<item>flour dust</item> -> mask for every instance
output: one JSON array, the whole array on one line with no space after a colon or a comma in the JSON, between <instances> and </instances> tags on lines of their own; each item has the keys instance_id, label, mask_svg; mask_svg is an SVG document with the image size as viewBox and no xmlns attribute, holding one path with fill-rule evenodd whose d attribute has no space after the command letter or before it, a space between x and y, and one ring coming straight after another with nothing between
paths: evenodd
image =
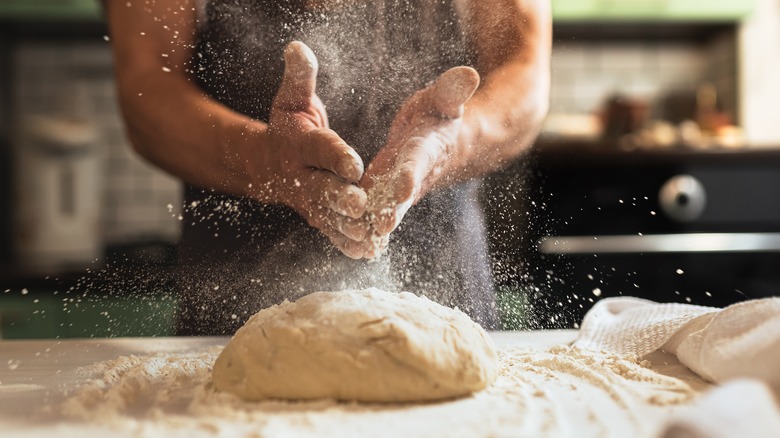
<instances>
[{"instance_id":1,"label":"flour dust","mask_svg":"<svg viewBox=\"0 0 780 438\"><path fill-rule=\"evenodd\" d=\"M495 436L656 436L666 417L695 398L697 393L686 381L656 373L644 362L631 355L616 355L559 346L540 351L517 348L499 349L499 379L485 390L471 396L438 403L416 404L375 404L343 403L327 400L311 402L278 401L246 402L232 395L216 392L210 381L211 369L219 351L219 347L197 352L124 357L86 367L83 372L96 376L73 393L59 408L52 407L52 414L76 430L85 425L99 425L117 433L137 431L146 436L186 436L191 433L207 436L348 436Z\"/></svg>"},{"instance_id":2,"label":"flour dust","mask_svg":"<svg viewBox=\"0 0 780 438\"><path fill-rule=\"evenodd\" d=\"M524 236L536 217L534 207L520 205L528 197L522 188L525 172L510 175L513 182L498 190L484 189L475 181L435 191L413 206L390 239L387 252L375 261L352 261L341 255L320 233L306 224L297 214L280 205L265 205L192 187L186 187L184 205L171 207L172 220L181 220L183 236L174 256L155 266L129 263L121 257L99 272L91 272L65 293L63 305L73 309L89 300L92 307L104 306L105 320L79 329L81 335L139 334L138 327L159 327L147 333L231 334L259 309L315 291L375 287L391 291L408 290L463 310L487 329L535 327L534 308L548 304L557 281L556 275L540 276L527 266ZM373 2L334 1L328 9L316 2L235 0L222 2L199 2L198 36L191 61L184 68L207 96L260 121L267 121L283 68L283 49L290 41L299 40L310 46L320 62L317 92L327 109L330 125L368 164L385 143L389 127L400 104L452 66L475 64L467 28L455 1L382 0ZM144 7L149 3L133 1L126 7ZM487 216L491 234L486 235L483 216ZM571 327L571 321L560 319L562 325ZM122 298L137 295L139 300Z\"/></svg>"}]
</instances>

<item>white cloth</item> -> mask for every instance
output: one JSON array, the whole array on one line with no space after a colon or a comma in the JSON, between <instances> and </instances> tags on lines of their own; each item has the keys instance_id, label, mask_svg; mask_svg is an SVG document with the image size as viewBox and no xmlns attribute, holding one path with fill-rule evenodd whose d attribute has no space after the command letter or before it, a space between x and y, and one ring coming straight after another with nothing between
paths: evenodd
<instances>
[{"instance_id":1,"label":"white cloth","mask_svg":"<svg viewBox=\"0 0 780 438\"><path fill-rule=\"evenodd\" d=\"M601 300L585 315L576 345L583 348L620 353L635 353L641 357L660 349L676 354L680 362L707 380L719 383L735 377L749 377L764 381L780 389L780 298L768 298L741 302L722 309L673 303L663 304L636 298L618 297Z\"/></svg>"},{"instance_id":2,"label":"white cloth","mask_svg":"<svg viewBox=\"0 0 780 438\"><path fill-rule=\"evenodd\" d=\"M780 436L780 410L773 395L764 383L755 380L737 379L726 383L722 386L714 389L700 399L689 409L678 413L670 420L661 434L661 438L731 438L735 437L774 438Z\"/></svg>"},{"instance_id":3,"label":"white cloth","mask_svg":"<svg viewBox=\"0 0 780 438\"><path fill-rule=\"evenodd\" d=\"M619 297L601 300L585 316L578 338L575 343L578 347L618 353L634 353L641 357L660 349L675 354L680 362L704 378L723 385L709 392L687 411L670 419L662 433L662 438L710 438L751 437L761 438L780 437L780 413L770 386L780 393L780 297L747 301L729 306L723 309L671 303L663 304L637 298ZM740 377L756 379L747 379L727 380Z\"/></svg>"}]
</instances>

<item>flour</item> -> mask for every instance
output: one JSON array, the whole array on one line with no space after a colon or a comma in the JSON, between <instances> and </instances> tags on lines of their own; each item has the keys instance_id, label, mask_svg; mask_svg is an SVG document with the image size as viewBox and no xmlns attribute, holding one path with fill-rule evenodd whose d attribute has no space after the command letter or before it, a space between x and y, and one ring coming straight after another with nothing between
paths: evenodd
<instances>
[{"instance_id":1,"label":"flour","mask_svg":"<svg viewBox=\"0 0 780 438\"><path fill-rule=\"evenodd\" d=\"M376 179L373 186L367 192L367 204L365 218L370 225L370 230L365 240L368 244L368 257L380 256L387 246L389 241L389 235L378 233L377 228L390 228L390 232L397 228L405 214L413 204L415 196L411 196L403 202L396 202L396 187L400 174L400 170L397 166L391 172ZM384 225L387 221L392 221L391 225Z\"/></svg>"},{"instance_id":2,"label":"flour","mask_svg":"<svg viewBox=\"0 0 780 438\"><path fill-rule=\"evenodd\" d=\"M61 413L71 421L70 427L106 427L114 434L140 436L260 436L264 437L329 436L462 436L466 437L493 436L655 436L664 419L695 397L696 393L684 380L658 374L634 356L608 354L561 346L540 351L520 348L499 349L500 372L497 381L485 390L468 397L438 403L418 404L369 404L341 403L328 400L300 403L272 401L257 403L246 402L232 395L216 392L210 384L210 371L218 352L214 350L181 354L158 354L147 356L129 356L96 365L91 370L101 372L101 376L85 385L65 402Z\"/></svg>"},{"instance_id":3,"label":"flour","mask_svg":"<svg viewBox=\"0 0 780 438\"><path fill-rule=\"evenodd\" d=\"M112 422L120 422L122 418L136 418L153 417L162 412L184 411L193 398L193 390L210 379L211 368L219 352L208 352L185 354L159 354L147 356L124 356L112 361L97 364L81 371L101 374L100 378L91 380L88 384L79 389L78 395L67 400L62 407L64 416L81 419L99 418Z\"/></svg>"}]
</instances>

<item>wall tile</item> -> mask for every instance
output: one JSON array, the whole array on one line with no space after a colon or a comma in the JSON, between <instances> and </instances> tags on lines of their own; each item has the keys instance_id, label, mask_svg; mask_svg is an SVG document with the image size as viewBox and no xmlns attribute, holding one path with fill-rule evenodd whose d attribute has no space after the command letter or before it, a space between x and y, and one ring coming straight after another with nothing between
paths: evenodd
<instances>
[{"instance_id":1,"label":"wall tile","mask_svg":"<svg viewBox=\"0 0 780 438\"><path fill-rule=\"evenodd\" d=\"M651 107L660 105L665 95L672 91L693 90L702 83L710 81L716 83L719 89L723 88L724 100L733 101L734 75L722 73L734 69L736 64L733 32L727 32L704 45L692 42L657 42L644 44L639 42L608 42L554 43L551 64L552 68L551 113L591 113L598 110L610 95L618 93L645 99Z\"/></svg>"},{"instance_id":2,"label":"wall tile","mask_svg":"<svg viewBox=\"0 0 780 438\"><path fill-rule=\"evenodd\" d=\"M180 182L146 163L132 151L125 136L123 124L116 99L117 95L113 75L111 51L109 45L98 43L83 43L42 42L21 44L14 54L14 71L13 104L16 117L21 120L33 115L72 116L75 105L83 115L94 122L100 137L97 142L104 169L103 227L106 243L117 243L149 238L176 241L179 234L179 222L171 219L166 209L167 204L179 205L181 201Z\"/></svg>"}]
</instances>

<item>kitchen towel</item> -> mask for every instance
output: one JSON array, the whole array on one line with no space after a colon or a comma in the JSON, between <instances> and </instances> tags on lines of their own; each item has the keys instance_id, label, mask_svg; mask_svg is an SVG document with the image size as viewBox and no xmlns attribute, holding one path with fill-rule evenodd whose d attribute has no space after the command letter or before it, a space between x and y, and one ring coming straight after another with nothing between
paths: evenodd
<instances>
[{"instance_id":1,"label":"kitchen towel","mask_svg":"<svg viewBox=\"0 0 780 438\"><path fill-rule=\"evenodd\" d=\"M720 385L706 394L693 406L670 419L661 433L661 438L727 438L739 436L766 438L780 436L780 411L772 393L772 387L780 395L780 298L770 298L741 302L722 309L673 303L659 303L631 297L618 297L601 300L586 314L575 345L584 348L619 353L634 353L641 357L661 349L676 355L680 362L702 377Z\"/></svg>"},{"instance_id":2,"label":"kitchen towel","mask_svg":"<svg viewBox=\"0 0 780 438\"><path fill-rule=\"evenodd\" d=\"M775 438L780 435L780 410L772 393L764 383L749 379L735 379L708 392L692 406L674 415L661 433L661 438L728 438L739 437L762 438Z\"/></svg>"},{"instance_id":3,"label":"kitchen towel","mask_svg":"<svg viewBox=\"0 0 780 438\"><path fill-rule=\"evenodd\" d=\"M751 300L731 305L723 309L674 303L657 303L647 300L629 297L617 297L601 300L585 316L575 345L584 348L619 353L634 353L641 357L660 349L676 355L681 363L705 379L718 383L737 377L747 377L763 381L780 389L780 297Z\"/></svg>"}]
</instances>

